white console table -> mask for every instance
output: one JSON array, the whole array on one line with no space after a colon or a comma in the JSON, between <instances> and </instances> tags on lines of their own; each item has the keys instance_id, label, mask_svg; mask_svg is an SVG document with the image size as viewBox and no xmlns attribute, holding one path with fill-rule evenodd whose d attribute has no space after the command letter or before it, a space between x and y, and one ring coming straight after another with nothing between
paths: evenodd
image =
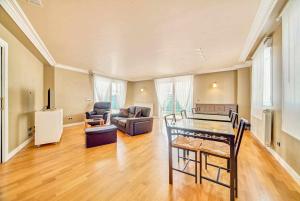
<instances>
[{"instance_id":1,"label":"white console table","mask_svg":"<svg viewBox=\"0 0 300 201\"><path fill-rule=\"evenodd\" d=\"M38 146L43 144L54 143L55 143L60 141L63 130L63 110L61 109L54 109L52 110L43 110L35 112L35 140L34 144Z\"/></svg>"}]
</instances>

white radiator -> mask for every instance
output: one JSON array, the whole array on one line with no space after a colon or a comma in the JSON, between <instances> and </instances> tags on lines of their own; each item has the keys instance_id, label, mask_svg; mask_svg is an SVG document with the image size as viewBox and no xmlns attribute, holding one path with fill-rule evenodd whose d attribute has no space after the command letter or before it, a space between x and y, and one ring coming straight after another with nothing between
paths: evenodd
<instances>
[{"instance_id":1,"label":"white radiator","mask_svg":"<svg viewBox=\"0 0 300 201\"><path fill-rule=\"evenodd\" d=\"M265 146L271 146L272 134L272 111L268 109L267 109L263 111L263 115L262 130L263 133Z\"/></svg>"}]
</instances>

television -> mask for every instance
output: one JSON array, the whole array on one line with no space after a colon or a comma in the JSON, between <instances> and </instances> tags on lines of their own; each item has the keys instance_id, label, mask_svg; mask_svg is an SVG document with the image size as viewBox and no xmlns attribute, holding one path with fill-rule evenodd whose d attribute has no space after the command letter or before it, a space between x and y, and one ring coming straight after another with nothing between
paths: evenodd
<instances>
[{"instance_id":1,"label":"television","mask_svg":"<svg viewBox=\"0 0 300 201\"><path fill-rule=\"evenodd\" d=\"M47 97L47 109L50 109L51 107L51 92L49 87Z\"/></svg>"}]
</instances>

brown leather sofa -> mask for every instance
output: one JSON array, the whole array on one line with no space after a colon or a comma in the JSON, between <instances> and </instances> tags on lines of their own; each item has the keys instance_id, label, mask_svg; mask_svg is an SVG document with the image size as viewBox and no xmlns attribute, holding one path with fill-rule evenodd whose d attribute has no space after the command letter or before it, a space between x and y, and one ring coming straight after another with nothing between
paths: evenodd
<instances>
[{"instance_id":1,"label":"brown leather sofa","mask_svg":"<svg viewBox=\"0 0 300 201\"><path fill-rule=\"evenodd\" d=\"M117 114L112 114L111 117L111 123L118 127L118 129L130 135L135 135L147 133L152 131L153 123L153 117L150 117L150 114L151 108L135 106L131 106L131 107L124 109L121 110L126 110L125 114L121 112Z\"/></svg>"}]
</instances>

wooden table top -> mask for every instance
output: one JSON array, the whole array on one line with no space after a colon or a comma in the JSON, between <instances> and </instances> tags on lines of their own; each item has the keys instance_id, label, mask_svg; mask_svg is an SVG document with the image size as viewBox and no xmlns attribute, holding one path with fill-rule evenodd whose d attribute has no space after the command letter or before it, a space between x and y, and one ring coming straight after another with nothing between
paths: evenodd
<instances>
[{"instance_id":1,"label":"wooden table top","mask_svg":"<svg viewBox=\"0 0 300 201\"><path fill-rule=\"evenodd\" d=\"M227 135L234 135L234 131L232 127L232 124L228 122L212 121L203 120L187 119L180 119L182 120L177 120L176 122L169 125L169 127L195 130L196 131L200 131L216 133Z\"/></svg>"},{"instance_id":2,"label":"wooden table top","mask_svg":"<svg viewBox=\"0 0 300 201\"><path fill-rule=\"evenodd\" d=\"M194 114L190 113L192 114L187 114L187 117L193 119L206 120L219 121L230 122L230 120L229 116L225 115L221 115L207 114L202 114L196 113Z\"/></svg>"}]
</instances>

